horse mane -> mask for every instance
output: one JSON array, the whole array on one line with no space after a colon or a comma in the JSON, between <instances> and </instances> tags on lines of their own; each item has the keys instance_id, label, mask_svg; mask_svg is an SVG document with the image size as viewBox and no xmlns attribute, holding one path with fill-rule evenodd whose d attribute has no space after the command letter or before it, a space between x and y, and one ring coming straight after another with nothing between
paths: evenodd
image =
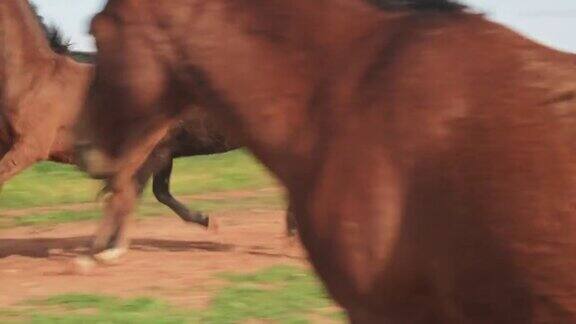
<instances>
[{"instance_id":1,"label":"horse mane","mask_svg":"<svg viewBox=\"0 0 576 324\"><path fill-rule=\"evenodd\" d=\"M386 10L405 10L428 11L450 12L455 11L460 11L465 9L468 7L466 5L462 4L455 0L365 0L368 2L376 6L381 9Z\"/></svg>"},{"instance_id":2,"label":"horse mane","mask_svg":"<svg viewBox=\"0 0 576 324\"><path fill-rule=\"evenodd\" d=\"M42 29L45 35L51 49L56 53L62 55L67 55L71 53L70 47L72 45L69 38L65 37L64 33L55 25L51 24L47 25L41 15L39 15L37 7L32 3L30 1L26 1L30 9L33 13L39 25Z\"/></svg>"},{"instance_id":3,"label":"horse mane","mask_svg":"<svg viewBox=\"0 0 576 324\"><path fill-rule=\"evenodd\" d=\"M48 26L44 26L45 34L51 48L55 53L63 55L70 55L71 53L70 48L72 44L70 41L59 28L54 25L50 25Z\"/></svg>"}]
</instances>

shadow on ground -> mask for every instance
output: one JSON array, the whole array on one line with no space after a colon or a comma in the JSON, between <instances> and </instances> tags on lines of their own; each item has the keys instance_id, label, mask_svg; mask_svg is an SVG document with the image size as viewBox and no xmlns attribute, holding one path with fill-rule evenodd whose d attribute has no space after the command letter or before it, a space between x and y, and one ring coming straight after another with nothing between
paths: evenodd
<instances>
[{"instance_id":1,"label":"shadow on ground","mask_svg":"<svg viewBox=\"0 0 576 324\"><path fill-rule=\"evenodd\" d=\"M12 256L20 256L36 258L46 258L53 255L54 251L59 251L62 253L76 253L86 249L89 245L91 238L90 236L77 236L79 237L59 238L10 239L0 239L0 259ZM157 251L180 252L198 250L214 252L225 252L233 250L235 246L230 244L226 244L208 241L186 241L155 239L136 239L132 241L131 249L134 250L144 251L153 250Z\"/></svg>"}]
</instances>

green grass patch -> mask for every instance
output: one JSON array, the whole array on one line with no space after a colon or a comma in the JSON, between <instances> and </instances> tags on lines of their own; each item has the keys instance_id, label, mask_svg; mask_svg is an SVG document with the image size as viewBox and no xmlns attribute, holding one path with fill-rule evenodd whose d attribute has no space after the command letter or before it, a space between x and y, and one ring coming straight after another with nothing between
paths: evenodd
<instances>
[{"instance_id":1,"label":"green grass patch","mask_svg":"<svg viewBox=\"0 0 576 324\"><path fill-rule=\"evenodd\" d=\"M213 199L196 199L188 203L189 208L199 210L203 212L210 213L228 211L244 211L260 209L265 210L276 210L285 208L285 203L283 197L279 194L275 192L255 192L254 196ZM40 212L27 214L23 216L7 217L0 217L0 229L5 228L10 228L22 226L48 226L66 223L83 221L98 220L102 217L102 210L98 207L85 210L73 210L51 211ZM170 217L178 217L170 209L153 199L146 199L143 203L139 204L135 217L142 218L163 216Z\"/></svg>"},{"instance_id":2,"label":"green grass patch","mask_svg":"<svg viewBox=\"0 0 576 324\"><path fill-rule=\"evenodd\" d=\"M25 208L94 201L96 194L100 188L101 183L88 177L73 166L58 164L50 162L43 162L35 165L11 180L5 185L0 195L0 209L10 209ZM260 164L255 161L250 154L242 150L237 150L229 153L176 159L171 182L172 192L177 195L206 193L211 192L260 188L273 185L274 181ZM150 197L151 193L149 187L145 193L145 197Z\"/></svg>"},{"instance_id":3,"label":"green grass patch","mask_svg":"<svg viewBox=\"0 0 576 324\"><path fill-rule=\"evenodd\" d=\"M332 303L318 282L314 275L307 271L298 268L287 266L276 266L263 271L251 274L224 274L220 276L233 284L225 288L216 295L209 310L202 317L203 322L210 323L239 323L252 319L267 320L282 323L308 323L311 315L325 315L322 310L330 307Z\"/></svg>"},{"instance_id":4,"label":"green grass patch","mask_svg":"<svg viewBox=\"0 0 576 324\"><path fill-rule=\"evenodd\" d=\"M30 300L23 303L24 305L43 306L61 306L68 310L83 309L88 308L107 309L116 304L121 300L115 297L98 295L84 294L65 294L63 295L59 295L42 299Z\"/></svg>"},{"instance_id":5,"label":"green grass patch","mask_svg":"<svg viewBox=\"0 0 576 324\"><path fill-rule=\"evenodd\" d=\"M0 322L3 323L16 323L22 319L23 315L20 311L12 310L0 309Z\"/></svg>"},{"instance_id":6,"label":"green grass patch","mask_svg":"<svg viewBox=\"0 0 576 324\"><path fill-rule=\"evenodd\" d=\"M272 186L276 183L260 163L256 162L250 154L242 150L238 150L229 153L198 157L177 159L174 165L174 174L171 183L171 189L174 194L197 194L213 192L236 190L255 189ZM150 190L147 191L148 195L150 195Z\"/></svg>"},{"instance_id":7,"label":"green grass patch","mask_svg":"<svg viewBox=\"0 0 576 324\"><path fill-rule=\"evenodd\" d=\"M33 300L26 303L29 308L24 312L29 315L20 321L28 323L47 324L57 323L61 324L74 323L116 323L120 324L137 323L163 323L167 324L178 323L187 323L194 318L193 315L179 311L165 303L156 299L144 297L129 299L122 299L110 296L83 294L68 294L56 296L41 300Z\"/></svg>"},{"instance_id":8,"label":"green grass patch","mask_svg":"<svg viewBox=\"0 0 576 324\"><path fill-rule=\"evenodd\" d=\"M256 193L252 196L242 197L233 197L214 199L195 199L185 204L192 210L197 210L208 213L228 211L242 211L258 209L275 210L284 209L286 204L283 197L277 193ZM162 214L167 215L174 213L169 208L152 199L147 199L138 207L138 215L143 216L157 216Z\"/></svg>"},{"instance_id":9,"label":"green grass patch","mask_svg":"<svg viewBox=\"0 0 576 324\"><path fill-rule=\"evenodd\" d=\"M54 225L64 223L97 219L101 217L101 210L87 210L85 211L58 211L35 214L18 217L14 217L14 226L29 226L50 225Z\"/></svg>"},{"instance_id":10,"label":"green grass patch","mask_svg":"<svg viewBox=\"0 0 576 324\"><path fill-rule=\"evenodd\" d=\"M329 299L313 274L300 268L285 266L276 266L259 272L247 274L222 274L218 276L229 283L217 293L207 309L184 309L174 307L158 299L144 297L125 299L109 296L86 294L68 294L33 300L22 303L17 309L0 311L0 322L51 324L56 323L108 323L113 324L136 323L207 323L221 324L245 323L251 320L258 320L274 323L313 323L315 319L321 318L325 322L342 323L346 320Z\"/></svg>"},{"instance_id":11,"label":"green grass patch","mask_svg":"<svg viewBox=\"0 0 576 324\"><path fill-rule=\"evenodd\" d=\"M35 165L5 184L0 193L0 210L5 208L8 209L47 206L69 203L93 201L100 184L96 181L87 178L73 166L58 164L50 162L43 162Z\"/></svg>"}]
</instances>

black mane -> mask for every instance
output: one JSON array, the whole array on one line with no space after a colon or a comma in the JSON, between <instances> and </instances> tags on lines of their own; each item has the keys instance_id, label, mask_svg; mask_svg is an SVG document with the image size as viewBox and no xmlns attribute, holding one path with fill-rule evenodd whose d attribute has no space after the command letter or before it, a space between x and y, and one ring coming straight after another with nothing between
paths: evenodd
<instances>
[{"instance_id":1,"label":"black mane","mask_svg":"<svg viewBox=\"0 0 576 324\"><path fill-rule=\"evenodd\" d=\"M70 48L72 44L68 38L66 38L59 28L53 25L47 26L44 25L44 29L47 39L52 50L58 54L67 55L71 54Z\"/></svg>"},{"instance_id":2,"label":"black mane","mask_svg":"<svg viewBox=\"0 0 576 324\"><path fill-rule=\"evenodd\" d=\"M44 20L42 16L39 15L37 7L29 1L27 1L31 11L33 12L48 41L51 48L55 53L59 54L66 55L70 54L70 48L72 44L68 38L66 38L59 28L54 25L47 25Z\"/></svg>"},{"instance_id":3,"label":"black mane","mask_svg":"<svg viewBox=\"0 0 576 324\"><path fill-rule=\"evenodd\" d=\"M449 11L458 11L462 10L466 8L466 6L454 0L365 0L370 3L382 9L387 10L407 10L430 11Z\"/></svg>"}]
</instances>

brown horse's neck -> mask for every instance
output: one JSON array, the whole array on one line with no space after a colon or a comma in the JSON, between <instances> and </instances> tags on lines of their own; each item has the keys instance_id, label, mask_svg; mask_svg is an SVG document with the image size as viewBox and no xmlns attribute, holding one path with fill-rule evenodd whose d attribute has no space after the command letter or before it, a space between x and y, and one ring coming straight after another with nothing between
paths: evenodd
<instances>
[{"instance_id":1,"label":"brown horse's neck","mask_svg":"<svg viewBox=\"0 0 576 324\"><path fill-rule=\"evenodd\" d=\"M0 2L0 22L1 26L0 37L0 80L2 88L2 97L12 95L5 92L18 92L19 88L29 86L28 84L38 79L38 75L34 72L41 70L43 71L48 67L53 66L58 57L51 49L39 22L29 4L26 0L4 0ZM15 87L10 81L17 77L19 86Z\"/></svg>"},{"instance_id":2,"label":"brown horse's neck","mask_svg":"<svg viewBox=\"0 0 576 324\"><path fill-rule=\"evenodd\" d=\"M197 32L213 34L214 42L194 44L198 49L190 60L196 62L204 79L203 85L209 84L211 91L206 92L208 99L204 104L221 110L221 116L242 121L240 128L242 138L252 147L254 152L284 181L306 176L306 171L314 161L310 161L311 153L318 148L319 126L327 116L318 105L324 98L327 84L332 83L330 71L343 60L354 44L367 37L387 19L382 12L361 1L326 0L322 1L293 0L237 1L220 0L215 10L205 10L210 13L199 17L191 29L196 33L195 26L204 30ZM289 174L290 170L300 169L299 175ZM194 84L197 89L203 86ZM228 110L227 105L235 107Z\"/></svg>"}]
</instances>

